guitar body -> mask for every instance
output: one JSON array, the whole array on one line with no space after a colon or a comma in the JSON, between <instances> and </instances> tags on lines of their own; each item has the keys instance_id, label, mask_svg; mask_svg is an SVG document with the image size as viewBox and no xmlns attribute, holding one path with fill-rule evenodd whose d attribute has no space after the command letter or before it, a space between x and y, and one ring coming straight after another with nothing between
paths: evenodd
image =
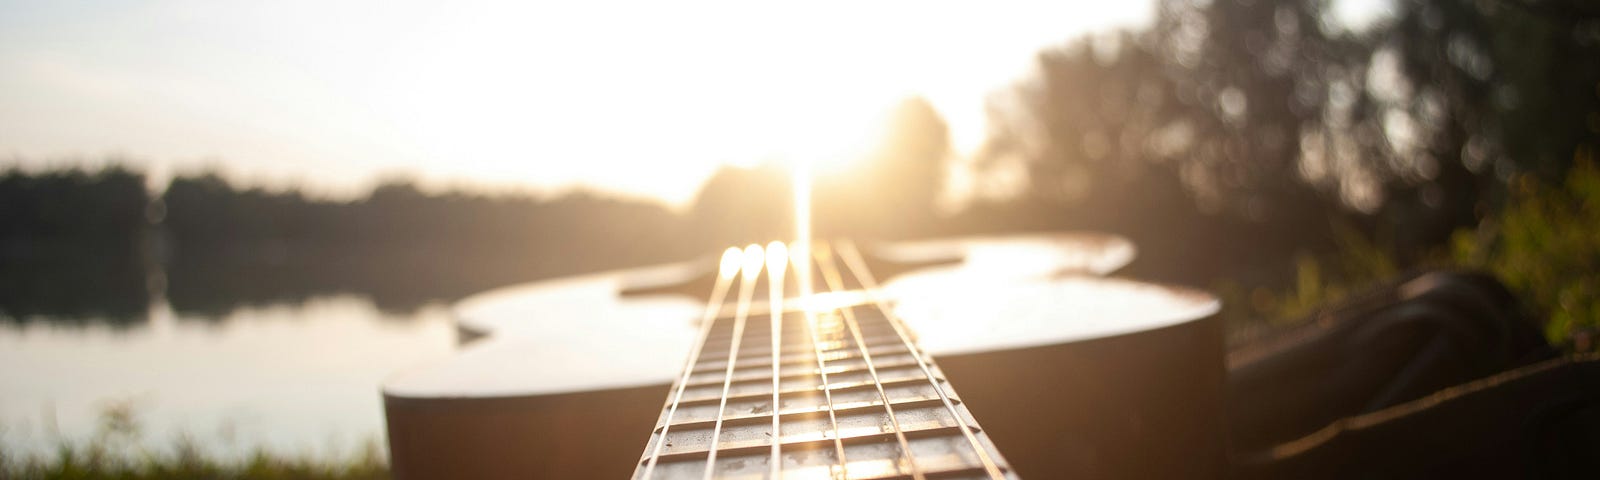
<instances>
[{"instance_id":1,"label":"guitar body","mask_svg":"<svg viewBox=\"0 0 1600 480\"><path fill-rule=\"evenodd\" d=\"M1133 246L1121 238L1088 234L1058 234L878 244L864 249L886 281L881 293L943 371L984 431L1020 477L1219 477L1224 467L1222 336L1214 297L1195 291L1103 276L1132 260ZM626 478L634 471L663 403L695 342L708 279L717 263L710 260L589 275L506 288L469 298L456 306L463 345L458 356L395 375L383 387L392 469L396 478ZM838 302L864 301L845 292Z\"/></svg>"}]
</instances>

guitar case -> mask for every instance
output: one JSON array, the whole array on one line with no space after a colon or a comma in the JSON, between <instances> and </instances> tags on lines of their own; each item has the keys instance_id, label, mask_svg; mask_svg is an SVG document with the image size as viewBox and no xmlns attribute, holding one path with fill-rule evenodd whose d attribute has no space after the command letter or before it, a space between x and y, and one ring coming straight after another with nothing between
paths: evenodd
<instances>
[{"instance_id":1,"label":"guitar case","mask_svg":"<svg viewBox=\"0 0 1600 480\"><path fill-rule=\"evenodd\" d=\"M1472 272L1430 271L1412 275L1321 311L1294 328L1272 334L1230 351L1228 379L1231 475L1238 478L1574 478L1594 471L1591 457L1600 451L1600 358L1593 356L1558 357L1542 337L1539 326L1519 308L1512 294L1490 275Z\"/></svg>"}]
</instances>

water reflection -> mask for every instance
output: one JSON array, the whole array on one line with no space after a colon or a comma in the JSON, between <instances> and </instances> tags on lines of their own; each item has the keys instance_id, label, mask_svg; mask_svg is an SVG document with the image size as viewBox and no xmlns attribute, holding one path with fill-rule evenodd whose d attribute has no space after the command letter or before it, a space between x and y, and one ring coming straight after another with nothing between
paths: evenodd
<instances>
[{"instance_id":1,"label":"water reflection","mask_svg":"<svg viewBox=\"0 0 1600 480\"><path fill-rule=\"evenodd\" d=\"M0 259L0 318L9 323L44 321L58 325L96 323L125 326L143 321L149 306L146 269L138 257L96 248L82 248L53 244L49 246L68 251L55 254L32 252L28 255L7 255Z\"/></svg>"},{"instance_id":2,"label":"water reflection","mask_svg":"<svg viewBox=\"0 0 1600 480\"><path fill-rule=\"evenodd\" d=\"M238 307L216 317L176 311L159 298L132 320L96 321L78 317L28 316L0 327L0 384L0 448L9 453L43 453L63 440L82 441L95 433L101 411L114 402L131 402L140 422L144 441L154 448L169 446L182 433L221 455L247 453L259 447L277 452L315 456L346 454L368 439L382 439L382 410L375 388L384 376L405 366L448 356L454 345L454 329L443 304L426 305L408 313L383 312L367 297L339 294L311 298L303 302Z\"/></svg>"}]
</instances>

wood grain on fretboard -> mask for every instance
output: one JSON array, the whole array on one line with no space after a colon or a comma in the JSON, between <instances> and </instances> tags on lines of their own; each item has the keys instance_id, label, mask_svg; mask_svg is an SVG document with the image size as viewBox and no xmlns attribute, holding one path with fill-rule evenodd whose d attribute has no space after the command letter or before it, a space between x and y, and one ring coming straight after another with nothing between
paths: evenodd
<instances>
[{"instance_id":1,"label":"wood grain on fretboard","mask_svg":"<svg viewBox=\"0 0 1600 480\"><path fill-rule=\"evenodd\" d=\"M1016 478L937 366L878 304L866 303L807 314L793 310L781 317L779 366L773 369L771 314L746 315L741 326L739 315L719 315L708 327L683 383L675 384L636 469L634 478L767 478L776 473L785 478ZM777 405L774 409L774 375L778 377ZM734 332L743 329L734 353ZM771 465L775 454L780 465Z\"/></svg>"}]
</instances>

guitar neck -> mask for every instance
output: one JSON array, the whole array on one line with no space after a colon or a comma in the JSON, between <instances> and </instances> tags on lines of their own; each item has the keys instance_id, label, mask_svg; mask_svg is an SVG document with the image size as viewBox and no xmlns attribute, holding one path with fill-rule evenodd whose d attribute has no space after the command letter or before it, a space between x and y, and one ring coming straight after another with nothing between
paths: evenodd
<instances>
[{"instance_id":1,"label":"guitar neck","mask_svg":"<svg viewBox=\"0 0 1600 480\"><path fill-rule=\"evenodd\" d=\"M919 348L911 334L881 303L865 303L818 310L751 314L748 307L710 318L680 380L673 386L633 478L1016 478L932 359ZM738 300L746 306L754 285L740 285ZM748 275L741 281L754 283Z\"/></svg>"}]
</instances>

